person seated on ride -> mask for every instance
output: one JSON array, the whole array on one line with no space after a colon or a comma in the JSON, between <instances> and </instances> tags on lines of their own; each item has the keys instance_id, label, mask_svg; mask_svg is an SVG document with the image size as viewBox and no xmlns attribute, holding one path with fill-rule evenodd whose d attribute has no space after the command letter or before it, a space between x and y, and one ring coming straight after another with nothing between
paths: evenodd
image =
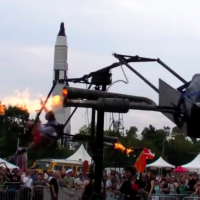
<instances>
[{"instance_id":1,"label":"person seated on ride","mask_svg":"<svg viewBox=\"0 0 200 200\"><path fill-rule=\"evenodd\" d=\"M191 83L189 85L186 89L185 94L187 97L188 98L194 103L195 102L200 102L200 74L195 74L192 78Z\"/></svg>"},{"instance_id":2,"label":"person seated on ride","mask_svg":"<svg viewBox=\"0 0 200 200\"><path fill-rule=\"evenodd\" d=\"M25 153L28 150L32 149L37 146L40 146L44 144L46 146L51 146L57 141L58 137L55 126L58 125L57 121L56 121L54 113L52 111L48 111L45 116L45 118L47 121L47 123L43 125L39 124L41 123L36 123L34 126L34 122L29 121L28 123L27 121L26 128L28 129L32 129L30 134L34 136L32 143L25 149L22 149L17 152L17 156L18 155Z\"/></svg>"}]
</instances>

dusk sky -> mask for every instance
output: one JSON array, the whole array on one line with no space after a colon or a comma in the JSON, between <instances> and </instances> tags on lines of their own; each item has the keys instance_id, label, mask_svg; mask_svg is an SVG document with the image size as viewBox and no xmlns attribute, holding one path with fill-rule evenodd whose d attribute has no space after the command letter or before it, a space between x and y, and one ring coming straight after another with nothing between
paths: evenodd
<instances>
[{"instance_id":1,"label":"dusk sky","mask_svg":"<svg viewBox=\"0 0 200 200\"><path fill-rule=\"evenodd\" d=\"M0 67L1 71L0 86L0 99L4 102L14 98L13 93L18 94L18 100L25 98L29 105L32 109L30 113L34 114L35 105L41 95L46 96L52 85L53 73L54 47L60 24L63 20L65 24L68 44L68 77L72 78L79 77L118 61L112 55L113 52L129 55L138 55L142 57L159 58L168 65L185 79L189 81L194 74L199 72L200 58L199 54L200 48L200 24L198 23L200 16L199 8L200 1L196 0L191 1L187 0L169 0L165 1L153 0L87 0L83 1L57 0L59 1L47 0L40 1L38 0L0 0L0 11L1 15L0 22ZM129 111L128 114L123 115L125 128L127 129L131 126L137 126L140 131L146 126L151 124L158 128L165 126L175 126L165 117L159 113L139 111ZM129 81L127 85L121 82L116 84L110 88L110 91L115 92L148 97L158 103L158 94L124 66L125 71ZM182 84L177 79L157 63L136 63L131 65L155 85L158 86L158 78L162 79L172 86L176 88ZM78 109L71 122L72 134L76 133L82 125L87 124L85 109ZM113 81L119 79L126 80L120 68L119 68L112 70ZM105 121L106 129L109 125L109 114L106 114ZM70 86L77 87L87 87L79 84L70 84Z\"/></svg>"}]
</instances>

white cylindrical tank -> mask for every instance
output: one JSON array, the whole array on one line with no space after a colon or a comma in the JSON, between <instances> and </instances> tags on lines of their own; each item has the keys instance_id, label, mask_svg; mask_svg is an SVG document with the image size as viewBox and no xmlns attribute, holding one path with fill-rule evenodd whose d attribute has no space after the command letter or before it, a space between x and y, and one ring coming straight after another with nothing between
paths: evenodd
<instances>
[{"instance_id":1,"label":"white cylindrical tank","mask_svg":"<svg viewBox=\"0 0 200 200\"><path fill-rule=\"evenodd\" d=\"M53 80L59 81L58 82L52 94L52 96L54 96L58 95L62 97L62 90L64 86L69 86L68 82L62 80L67 78L68 65L67 60L68 51L67 40L67 36L66 38L64 23L62 22L60 26L60 28L59 32L57 36L55 47L54 58L54 75ZM59 106L57 105L52 104L52 109L55 114L56 120L57 118L58 123L63 124L64 124L70 115L71 113L71 108L63 108L61 104ZM68 133L70 134L71 132L70 121L67 126L66 125L64 133Z\"/></svg>"}]
</instances>

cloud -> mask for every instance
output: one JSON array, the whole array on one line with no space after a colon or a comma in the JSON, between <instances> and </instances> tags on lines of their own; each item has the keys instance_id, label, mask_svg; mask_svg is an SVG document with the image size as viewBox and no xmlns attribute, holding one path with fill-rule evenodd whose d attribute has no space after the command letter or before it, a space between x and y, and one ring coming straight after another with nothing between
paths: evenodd
<instances>
[{"instance_id":1,"label":"cloud","mask_svg":"<svg viewBox=\"0 0 200 200\"><path fill-rule=\"evenodd\" d=\"M197 22L200 15L198 9L200 3L196 0L194 0L192 4L187 1L174 1L170 0L163 2L155 0L147 1L115 0L95 0L97 1L88 0L84 2L80 0L74 1L66 1L62 0L58 1L48 0L41 1L9 0L1 0L0 12L2 16L0 20L1 29L0 42L1 46L0 51L0 67L1 71L0 88L0 99L10 96L15 89L21 93L28 87L31 101L37 101L39 93L46 96L52 84L53 70L54 45L60 22L63 20L65 23L69 47L68 59L69 67L69 77L79 77L83 75L109 65L117 60L112 55L113 52L132 55L139 55L143 57L155 58L159 57L188 81L194 73L198 72L200 59L199 57L200 27ZM146 96L153 99L156 103L158 100L158 94L125 67L124 68L127 76L129 80L129 84L118 83L111 87L109 91L142 96ZM166 125L174 126L165 117L158 113L135 111L131 111L124 116L124 123L126 128L132 125L138 126L141 130L150 123L159 127ZM135 63L130 64L157 87L158 85L158 78L162 78L175 88L183 84L156 63ZM84 113L86 109L79 109L72 120L72 132L77 132L80 126L86 123L85 117ZM113 80L124 79L121 68L112 70ZM85 85L75 84L71 84L71 86L78 87L85 87ZM110 123L108 118L106 124Z\"/></svg>"},{"instance_id":2,"label":"cloud","mask_svg":"<svg viewBox=\"0 0 200 200\"><path fill-rule=\"evenodd\" d=\"M12 70L20 72L20 75L17 84L9 84L9 80L5 78L5 87L0 85L0 89L9 88L4 93L5 97L0 95L4 102L7 101L8 103L13 102L20 104L26 104L32 114L39 108L39 97L43 96L43 99L51 88L53 67L53 59L54 47L46 46L35 46L25 47L15 46L14 48L9 44L2 43L3 45L3 55L9 54L12 58L5 63L8 68L12 66ZM112 55L104 55L90 54L87 52L80 52L70 48L69 51L69 77L80 77L91 72L107 66L117 61ZM114 84L110 89L110 92L115 92L141 96L147 96L157 102L158 97L156 93L152 93L149 87L127 69L124 67L125 72L129 80L128 86L123 83ZM151 113L146 113L138 111L130 111L128 114L124 115L124 126L127 128L134 124L141 130L150 123L159 127L163 125L172 125L165 117L161 117L161 114ZM162 73L163 69L154 64L150 64L151 67L148 67L144 64L139 64L136 66L132 65L143 74L157 86L158 79ZM85 109L78 109L71 122L72 133L76 133L81 126L88 123L86 115L84 115ZM113 80L125 79L120 68L112 70L113 76ZM16 98L12 99L11 92L17 89L20 84L22 83L20 93L25 99ZM70 84L74 87L85 87L84 85L78 84ZM108 129L110 122L108 118L105 123ZM31 88L29 91L22 92L27 87ZM165 79L171 75L163 75L161 76ZM4 72L5 77L7 77L6 73L10 73L10 70ZM179 84L176 79L173 83ZM16 74L13 72L13 79ZM155 69L152 71L152 66ZM49 81L44 84L47 80Z\"/></svg>"}]
</instances>

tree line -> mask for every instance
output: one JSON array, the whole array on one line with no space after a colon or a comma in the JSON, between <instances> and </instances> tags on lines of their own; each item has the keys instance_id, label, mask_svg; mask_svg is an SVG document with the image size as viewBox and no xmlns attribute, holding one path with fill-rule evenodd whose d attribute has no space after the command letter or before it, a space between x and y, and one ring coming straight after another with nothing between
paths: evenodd
<instances>
[{"instance_id":1,"label":"tree line","mask_svg":"<svg viewBox=\"0 0 200 200\"><path fill-rule=\"evenodd\" d=\"M105 130L103 135L111 136L119 138L119 142L123 144L127 148L133 148L139 149L138 147L144 148L145 147L150 149L155 154L155 158L151 161L147 160L147 163L153 162L161 156L164 159L171 164L178 166L186 164L194 159L198 155L200 148L200 141L192 138L186 137L184 133L176 126L172 128L165 126L161 129L157 129L152 125L146 126L140 133L137 127L133 125L128 129L123 132L115 130ZM105 165L108 166L110 165L115 166L115 162L119 162L117 164L122 167L126 164L133 164L136 160L141 151L136 150L128 157L124 154L120 152L116 152L113 147L105 147L105 158L104 156ZM90 134L90 125L88 126L84 126L79 129L79 134Z\"/></svg>"},{"instance_id":2,"label":"tree line","mask_svg":"<svg viewBox=\"0 0 200 200\"><path fill-rule=\"evenodd\" d=\"M200 141L190 138L186 137L177 127L169 128L171 127L164 127L161 129L157 129L153 125L149 125L142 130L142 132L139 132L137 127L133 125L122 133L122 131L114 130L105 130L103 135L118 137L120 142L127 148L144 147L151 149L151 150L155 155L154 161L161 156L168 162L171 164L178 166L185 164L191 161L196 157L199 152L200 146ZM9 106L5 108L5 114L0 116L0 157L5 158L13 154L16 150L18 145L22 147L25 147L31 142L30 135L25 137L25 136L21 127L25 127L24 126L29 118L29 114L27 110L23 110L16 106ZM135 151L131 153L129 157L123 153L119 151L115 150L113 146L105 146L104 153L104 163L105 167L109 166L118 167L122 167L126 164L134 164L137 157L140 153L140 151ZM52 158L59 159L66 158L73 154L75 150L71 150L67 147L58 146L58 149L48 149L48 151L42 147L36 151L30 151L28 154L28 159L31 165L33 161L37 159L48 158ZM80 127L78 134L86 135L90 134L90 125ZM85 142L79 142L76 148L77 150L81 143L90 148L89 142L87 146ZM87 148L88 152L91 153L91 149Z\"/></svg>"}]
</instances>

